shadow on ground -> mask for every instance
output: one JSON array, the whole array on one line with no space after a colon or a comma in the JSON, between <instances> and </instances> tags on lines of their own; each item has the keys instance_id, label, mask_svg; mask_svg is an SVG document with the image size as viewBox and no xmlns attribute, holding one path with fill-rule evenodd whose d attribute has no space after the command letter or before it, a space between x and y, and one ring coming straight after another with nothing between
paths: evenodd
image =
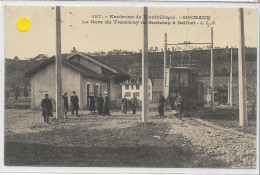
<instances>
[{"instance_id":1,"label":"shadow on ground","mask_svg":"<svg viewBox=\"0 0 260 175\"><path fill-rule=\"evenodd\" d=\"M5 165L10 166L64 166L87 167L158 167L181 168L194 168L209 167L214 168L223 167L227 167L226 163L209 157L200 157L190 143L183 146L185 139L180 135L169 135L169 124L148 123L146 124L135 123L130 127L125 128L97 130L84 127L74 128L76 127L59 128L55 128L50 131L44 131L33 133L19 134L11 133L7 133L5 145Z\"/></svg>"}]
</instances>

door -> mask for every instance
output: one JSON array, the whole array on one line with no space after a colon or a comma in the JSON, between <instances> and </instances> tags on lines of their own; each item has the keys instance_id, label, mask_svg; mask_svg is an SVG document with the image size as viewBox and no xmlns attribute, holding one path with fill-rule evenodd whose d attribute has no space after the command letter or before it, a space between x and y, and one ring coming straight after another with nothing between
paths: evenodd
<instances>
[{"instance_id":1,"label":"door","mask_svg":"<svg viewBox=\"0 0 260 175\"><path fill-rule=\"evenodd\" d=\"M90 101L89 103L90 91L90 84L87 84L87 107L89 107L90 103L89 105Z\"/></svg>"}]
</instances>

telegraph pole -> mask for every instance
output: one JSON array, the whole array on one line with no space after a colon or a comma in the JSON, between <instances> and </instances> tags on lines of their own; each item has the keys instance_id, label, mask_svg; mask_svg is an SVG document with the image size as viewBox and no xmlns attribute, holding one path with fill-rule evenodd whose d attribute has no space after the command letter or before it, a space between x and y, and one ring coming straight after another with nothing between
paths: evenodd
<instances>
[{"instance_id":1,"label":"telegraph pole","mask_svg":"<svg viewBox=\"0 0 260 175\"><path fill-rule=\"evenodd\" d=\"M215 110L214 97L214 66L213 51L213 27L211 27L211 74L210 78L211 94L211 106L213 111Z\"/></svg>"},{"instance_id":2,"label":"telegraph pole","mask_svg":"<svg viewBox=\"0 0 260 175\"><path fill-rule=\"evenodd\" d=\"M228 103L230 103L230 81L228 79Z\"/></svg>"},{"instance_id":3,"label":"telegraph pole","mask_svg":"<svg viewBox=\"0 0 260 175\"><path fill-rule=\"evenodd\" d=\"M169 68L172 67L172 55L170 54L169 67Z\"/></svg>"},{"instance_id":4,"label":"telegraph pole","mask_svg":"<svg viewBox=\"0 0 260 175\"><path fill-rule=\"evenodd\" d=\"M239 126L246 127L248 126L247 105L247 99L246 80L246 70L245 53L244 26L244 15L243 8L240 8L239 11L240 15L239 18L239 22L240 34L239 38L238 57L238 65L239 83Z\"/></svg>"},{"instance_id":5,"label":"telegraph pole","mask_svg":"<svg viewBox=\"0 0 260 175\"><path fill-rule=\"evenodd\" d=\"M230 107L233 107L233 98L232 100L233 96L232 98L233 90L233 50L231 47L231 62L230 77L230 87L229 85L230 91L230 92L229 96L230 94L229 98L230 102Z\"/></svg>"},{"instance_id":6,"label":"telegraph pole","mask_svg":"<svg viewBox=\"0 0 260 175\"><path fill-rule=\"evenodd\" d=\"M166 71L167 57L167 33L165 33L164 46L164 72L163 77L164 75L163 84L163 94L165 97L166 91L165 93L166 89L165 87L166 83Z\"/></svg>"},{"instance_id":7,"label":"telegraph pole","mask_svg":"<svg viewBox=\"0 0 260 175\"><path fill-rule=\"evenodd\" d=\"M56 58L55 62L56 76L56 119L61 118L63 114L62 101L62 87L61 70L62 65L61 48L61 29L60 6L56 6Z\"/></svg>"},{"instance_id":8,"label":"telegraph pole","mask_svg":"<svg viewBox=\"0 0 260 175\"><path fill-rule=\"evenodd\" d=\"M148 17L147 19L148 13L148 8L146 7L144 7L144 16L143 33L143 40L142 59L142 87L143 85L142 91L143 95L142 104L142 122L148 122L149 108L149 99L148 80Z\"/></svg>"}]
</instances>

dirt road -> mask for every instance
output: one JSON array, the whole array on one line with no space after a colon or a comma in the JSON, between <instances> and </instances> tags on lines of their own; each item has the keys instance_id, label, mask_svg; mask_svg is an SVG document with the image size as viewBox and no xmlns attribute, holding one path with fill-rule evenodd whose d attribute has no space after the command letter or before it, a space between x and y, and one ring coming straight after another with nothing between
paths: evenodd
<instances>
[{"instance_id":1,"label":"dirt road","mask_svg":"<svg viewBox=\"0 0 260 175\"><path fill-rule=\"evenodd\" d=\"M49 166L117 166L158 167L189 168L206 167L215 168L219 167L226 168L255 168L256 164L256 136L252 134L242 132L235 129L218 126L202 119L190 117L185 117L181 119L174 118L165 113L168 117L164 119L159 118L156 111L150 113L149 123L142 124L140 112L135 115L123 115L119 112L112 112L113 116L101 116L91 115L86 111L80 111L80 118L75 119L71 118L55 120L53 117L50 125L44 123L40 111L22 110L5 110L5 165L26 165Z\"/></svg>"}]
</instances>

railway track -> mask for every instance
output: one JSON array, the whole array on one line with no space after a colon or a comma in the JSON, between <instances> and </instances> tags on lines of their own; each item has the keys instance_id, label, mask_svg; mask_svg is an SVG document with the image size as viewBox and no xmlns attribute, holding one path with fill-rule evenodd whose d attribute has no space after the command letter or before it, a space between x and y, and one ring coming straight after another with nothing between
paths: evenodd
<instances>
[{"instance_id":1,"label":"railway track","mask_svg":"<svg viewBox=\"0 0 260 175\"><path fill-rule=\"evenodd\" d=\"M256 139L256 136L252 134L245 133L235 130L231 128L226 129L226 128L220 126L216 126L207 122L202 119L194 118L179 118L175 117L174 119L180 122L183 122L189 125L191 125L201 129L202 130L206 132L208 132L213 129L214 129L220 133L225 134L225 136L227 137L231 137L233 138L235 136L237 138L243 137L252 139ZM230 136L226 135L226 133L232 134L232 136ZM216 136L218 136L217 134Z\"/></svg>"}]
</instances>

